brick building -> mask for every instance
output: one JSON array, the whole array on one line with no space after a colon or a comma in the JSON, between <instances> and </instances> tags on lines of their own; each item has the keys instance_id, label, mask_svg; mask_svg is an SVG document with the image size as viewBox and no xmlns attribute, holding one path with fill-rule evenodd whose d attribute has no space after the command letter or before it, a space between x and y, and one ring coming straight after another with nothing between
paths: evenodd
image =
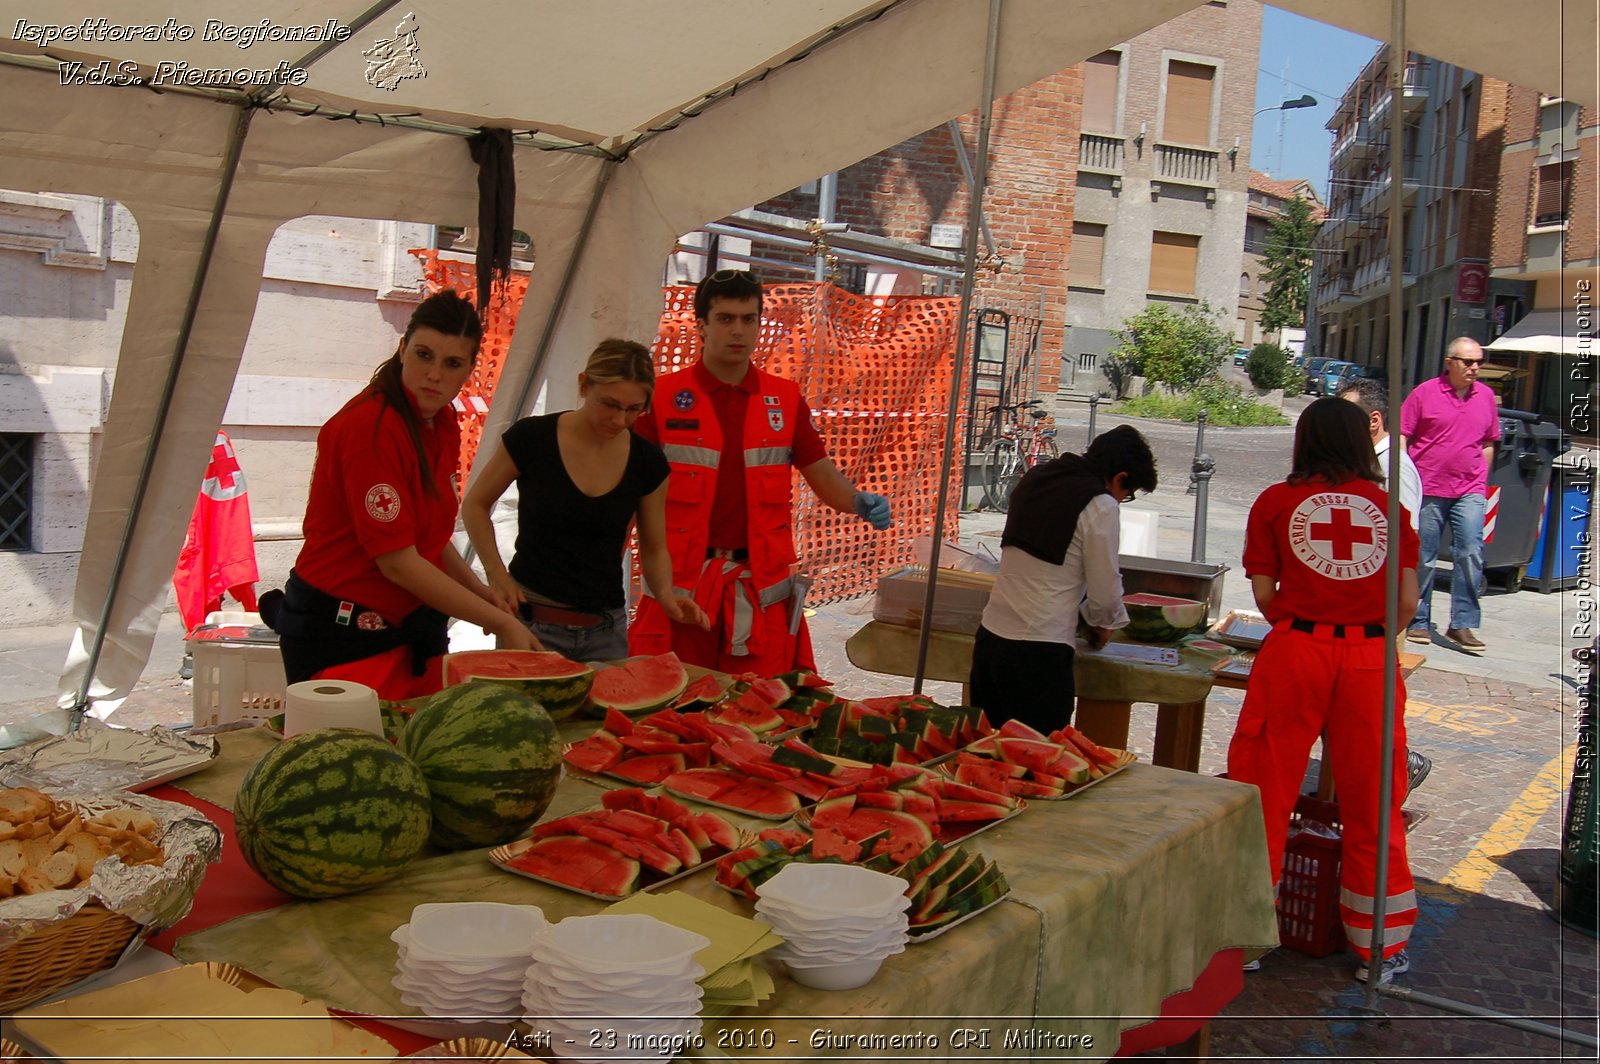
<instances>
[{"instance_id":1,"label":"brick building","mask_svg":"<svg viewBox=\"0 0 1600 1064\"><path fill-rule=\"evenodd\" d=\"M1086 395L1110 390L1101 367L1120 323L1153 302L1210 305L1224 329L1235 323L1245 222L1252 111L1262 12L1257 0L1216 0L995 102L974 307L1005 307L1026 333L1029 362L1030 387L1043 394ZM850 235L831 238L837 248L869 238L895 242L909 258L903 265L841 257L839 276L849 287L881 293L932 290L956 272L930 273L921 268L930 252L955 267L971 205L963 163L976 150L976 113L935 128L839 172L834 220L850 224ZM826 212L827 184L816 181L767 203L727 226L743 224L746 237L734 251L776 279L787 265L809 277L812 258L794 233ZM769 230L786 219L791 228L786 247L749 234L752 223Z\"/></svg>"},{"instance_id":2,"label":"brick building","mask_svg":"<svg viewBox=\"0 0 1600 1064\"><path fill-rule=\"evenodd\" d=\"M1497 372L1503 404L1556 418L1576 435L1594 437L1593 425L1574 424L1573 412L1581 397L1594 395L1594 296L1600 284L1600 232L1597 228L1597 202L1600 196L1600 117L1594 110L1534 90L1485 78L1483 96L1483 149L1496 155L1499 167L1495 208L1490 219L1490 275L1494 282L1516 286L1515 295L1496 297L1490 316L1487 358ZM1587 359L1591 369L1579 369L1577 361Z\"/></svg>"}]
</instances>

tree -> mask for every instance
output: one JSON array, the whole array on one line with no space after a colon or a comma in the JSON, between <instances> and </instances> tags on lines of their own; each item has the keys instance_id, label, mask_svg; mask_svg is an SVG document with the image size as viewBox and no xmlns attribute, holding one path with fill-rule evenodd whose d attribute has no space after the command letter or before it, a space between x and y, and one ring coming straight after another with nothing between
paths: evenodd
<instances>
[{"instance_id":1,"label":"tree","mask_svg":"<svg viewBox=\"0 0 1600 1064\"><path fill-rule=\"evenodd\" d=\"M1321 224L1313 218L1311 204L1301 196L1296 196L1273 223L1268 233L1263 258L1267 288L1260 323L1264 330L1303 327L1309 294L1308 289L1309 276L1313 260L1312 247Z\"/></svg>"},{"instance_id":2,"label":"tree","mask_svg":"<svg viewBox=\"0 0 1600 1064\"><path fill-rule=\"evenodd\" d=\"M1255 345L1247 359L1246 372L1253 385L1258 388L1267 390L1284 388L1293 376L1291 357L1288 351L1274 344L1263 342Z\"/></svg>"},{"instance_id":3,"label":"tree","mask_svg":"<svg viewBox=\"0 0 1600 1064\"><path fill-rule=\"evenodd\" d=\"M1125 320L1116 333L1119 343L1112 356L1138 365L1149 379L1180 389L1192 388L1202 380L1214 375L1236 346L1232 336L1221 328L1212 317L1212 308L1203 304L1185 306L1181 314L1165 304L1153 304L1137 315Z\"/></svg>"}]
</instances>

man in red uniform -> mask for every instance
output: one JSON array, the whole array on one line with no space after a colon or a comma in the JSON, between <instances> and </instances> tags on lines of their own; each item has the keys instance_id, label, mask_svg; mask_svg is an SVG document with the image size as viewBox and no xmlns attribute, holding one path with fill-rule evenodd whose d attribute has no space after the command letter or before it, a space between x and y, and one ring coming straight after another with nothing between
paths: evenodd
<instances>
[{"instance_id":1,"label":"man in red uniform","mask_svg":"<svg viewBox=\"0 0 1600 1064\"><path fill-rule=\"evenodd\" d=\"M760 329L762 286L747 271L725 270L708 275L695 289L695 313L702 345L701 360L689 368L657 378L651 408L634 423L638 435L661 446L672 467L667 496L667 533L675 587L697 601L712 622L709 630L672 623L654 600L645 596L630 631L630 650L637 654L676 652L683 661L718 670L772 675L815 664L796 586L790 468L797 468L821 501L837 511L857 514L880 530L891 526L890 503L884 496L858 491L828 457L807 405L795 383L758 370L751 363Z\"/></svg>"}]
</instances>

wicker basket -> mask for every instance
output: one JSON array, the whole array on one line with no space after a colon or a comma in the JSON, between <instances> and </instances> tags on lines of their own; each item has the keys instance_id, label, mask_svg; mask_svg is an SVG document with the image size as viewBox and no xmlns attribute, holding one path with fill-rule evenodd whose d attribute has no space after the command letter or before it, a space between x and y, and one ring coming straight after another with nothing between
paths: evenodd
<instances>
[{"instance_id":1,"label":"wicker basket","mask_svg":"<svg viewBox=\"0 0 1600 1064\"><path fill-rule=\"evenodd\" d=\"M109 911L93 901L67 919L43 927L0 952L0 1013L11 1013L114 965L137 935L141 937L148 931L126 916Z\"/></svg>"}]
</instances>

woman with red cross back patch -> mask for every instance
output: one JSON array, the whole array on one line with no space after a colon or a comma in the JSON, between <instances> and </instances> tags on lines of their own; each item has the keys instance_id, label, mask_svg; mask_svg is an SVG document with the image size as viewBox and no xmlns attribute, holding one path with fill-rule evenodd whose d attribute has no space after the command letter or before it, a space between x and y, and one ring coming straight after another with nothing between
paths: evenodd
<instances>
[{"instance_id":1,"label":"woman with red cross back patch","mask_svg":"<svg viewBox=\"0 0 1600 1064\"><path fill-rule=\"evenodd\" d=\"M261 616L279 633L287 680L342 679L372 687L382 699L401 700L431 694L443 685L438 657L448 650L448 618L463 618L496 635L503 649L538 649L537 640L474 573L451 543L458 508L453 479L459 466L460 436L452 402L472 372L483 329L472 303L447 290L424 300L413 314L394 354L377 369L369 385L330 419L320 431L304 525L304 544L284 589L261 596Z\"/></svg>"},{"instance_id":2,"label":"woman with red cross back patch","mask_svg":"<svg viewBox=\"0 0 1600 1064\"><path fill-rule=\"evenodd\" d=\"M1356 978L1367 980L1374 908L1378 827L1382 816L1390 818L1380 983L1410 969L1406 948L1417 911L1400 810L1406 795L1405 687L1397 669L1392 795L1388 810L1379 809L1380 757L1384 699L1386 565L1391 551L1400 551L1399 617L1409 617L1417 604L1418 538L1405 515L1394 529L1387 520L1388 499L1364 417L1355 405L1334 397L1310 403L1296 424L1291 475L1258 496L1248 518L1243 563L1257 603L1273 626L1258 653L1228 755L1228 776L1260 788L1274 887L1278 886L1291 814L1301 788L1312 745L1320 734L1337 789L1343 830L1340 911L1348 943L1362 961Z\"/></svg>"}]
</instances>

